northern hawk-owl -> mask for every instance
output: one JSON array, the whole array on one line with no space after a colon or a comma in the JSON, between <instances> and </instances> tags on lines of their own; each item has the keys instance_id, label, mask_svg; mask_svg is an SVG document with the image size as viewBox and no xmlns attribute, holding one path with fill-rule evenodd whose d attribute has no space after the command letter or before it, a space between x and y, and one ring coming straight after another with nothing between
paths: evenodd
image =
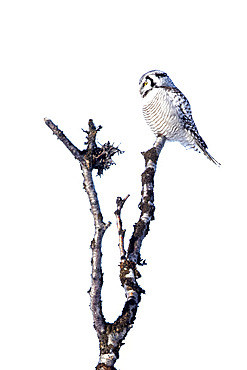
<instances>
[{"instance_id":1,"label":"northern hawk-owl","mask_svg":"<svg viewBox=\"0 0 247 370\"><path fill-rule=\"evenodd\" d=\"M143 112L145 120L157 136L160 135L165 136L167 140L180 142L185 148L192 148L197 151L201 152L210 160L217 165L221 165L208 153L206 144L200 135L194 122L189 102L183 94L175 85L165 72L157 70L153 70L144 74L139 81L140 92L143 102Z\"/></svg>"}]
</instances>

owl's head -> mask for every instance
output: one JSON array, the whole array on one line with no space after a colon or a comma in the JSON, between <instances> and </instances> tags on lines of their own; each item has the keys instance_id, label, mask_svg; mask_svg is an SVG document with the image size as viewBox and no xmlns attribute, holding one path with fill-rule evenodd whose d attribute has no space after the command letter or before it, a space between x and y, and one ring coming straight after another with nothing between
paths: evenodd
<instances>
[{"instance_id":1,"label":"owl's head","mask_svg":"<svg viewBox=\"0 0 247 370\"><path fill-rule=\"evenodd\" d=\"M140 78L139 83L139 89L140 93L143 98L151 91L156 88L165 87L175 87L175 86L172 81L166 73L162 71L158 70L153 70L146 73Z\"/></svg>"}]
</instances>

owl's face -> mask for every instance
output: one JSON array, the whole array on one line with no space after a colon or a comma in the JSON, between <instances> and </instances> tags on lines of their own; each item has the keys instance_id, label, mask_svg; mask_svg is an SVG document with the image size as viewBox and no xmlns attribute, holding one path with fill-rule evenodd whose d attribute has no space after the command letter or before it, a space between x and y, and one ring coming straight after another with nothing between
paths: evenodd
<instances>
[{"instance_id":1,"label":"owl's face","mask_svg":"<svg viewBox=\"0 0 247 370\"><path fill-rule=\"evenodd\" d=\"M162 71L158 70L154 70L146 73L140 78L139 83L139 89L140 93L143 98L151 91L156 88L169 87L175 87L175 86L172 81L166 73Z\"/></svg>"}]
</instances>

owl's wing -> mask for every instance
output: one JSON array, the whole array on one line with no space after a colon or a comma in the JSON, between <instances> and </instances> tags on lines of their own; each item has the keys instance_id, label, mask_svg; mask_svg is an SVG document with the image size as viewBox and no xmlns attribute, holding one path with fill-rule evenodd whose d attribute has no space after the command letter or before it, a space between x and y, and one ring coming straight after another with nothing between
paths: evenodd
<instances>
[{"instance_id":1,"label":"owl's wing","mask_svg":"<svg viewBox=\"0 0 247 370\"><path fill-rule=\"evenodd\" d=\"M176 95L176 105L177 111L183 125L184 129L188 130L192 134L196 141L199 146L203 149L207 149L207 146L205 142L200 135L196 126L193 119L192 114L191 107L189 102L187 99L179 89L175 88L174 92Z\"/></svg>"}]
</instances>

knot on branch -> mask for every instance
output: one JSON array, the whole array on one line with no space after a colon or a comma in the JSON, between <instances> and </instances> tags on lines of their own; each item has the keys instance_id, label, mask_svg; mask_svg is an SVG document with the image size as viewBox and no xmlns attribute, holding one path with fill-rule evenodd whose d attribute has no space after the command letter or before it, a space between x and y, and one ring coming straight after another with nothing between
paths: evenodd
<instances>
[{"instance_id":1,"label":"knot on branch","mask_svg":"<svg viewBox=\"0 0 247 370\"><path fill-rule=\"evenodd\" d=\"M120 262L120 276L121 284L124 285L126 279L131 278L129 277L137 279L141 277L141 275L137 269L136 267L136 263L127 259Z\"/></svg>"},{"instance_id":2,"label":"knot on branch","mask_svg":"<svg viewBox=\"0 0 247 370\"><path fill-rule=\"evenodd\" d=\"M154 147L152 147L152 148L145 152L140 153L144 156L145 161L145 165L147 165L147 163L150 159L154 164L156 164L158 159L159 155L156 148Z\"/></svg>"},{"instance_id":3,"label":"knot on branch","mask_svg":"<svg viewBox=\"0 0 247 370\"><path fill-rule=\"evenodd\" d=\"M141 276L140 272L137 270L136 263L130 260L126 259L120 262L120 278L121 284L125 289L126 294L128 297L128 299L138 297L138 301L140 301L140 297L142 293L146 293L145 292L138 284L136 280L140 278Z\"/></svg>"},{"instance_id":4,"label":"knot on branch","mask_svg":"<svg viewBox=\"0 0 247 370\"><path fill-rule=\"evenodd\" d=\"M87 149L82 152L90 169L97 169L97 175L101 176L103 173L103 171L109 169L111 165L116 164L111 158L116 154L122 154L123 152L118 147L114 147L109 141L103 145L97 146L96 141L96 137L97 133L103 126L96 128L92 120L89 120L89 131L82 130L87 133L87 142L85 142Z\"/></svg>"}]
</instances>

